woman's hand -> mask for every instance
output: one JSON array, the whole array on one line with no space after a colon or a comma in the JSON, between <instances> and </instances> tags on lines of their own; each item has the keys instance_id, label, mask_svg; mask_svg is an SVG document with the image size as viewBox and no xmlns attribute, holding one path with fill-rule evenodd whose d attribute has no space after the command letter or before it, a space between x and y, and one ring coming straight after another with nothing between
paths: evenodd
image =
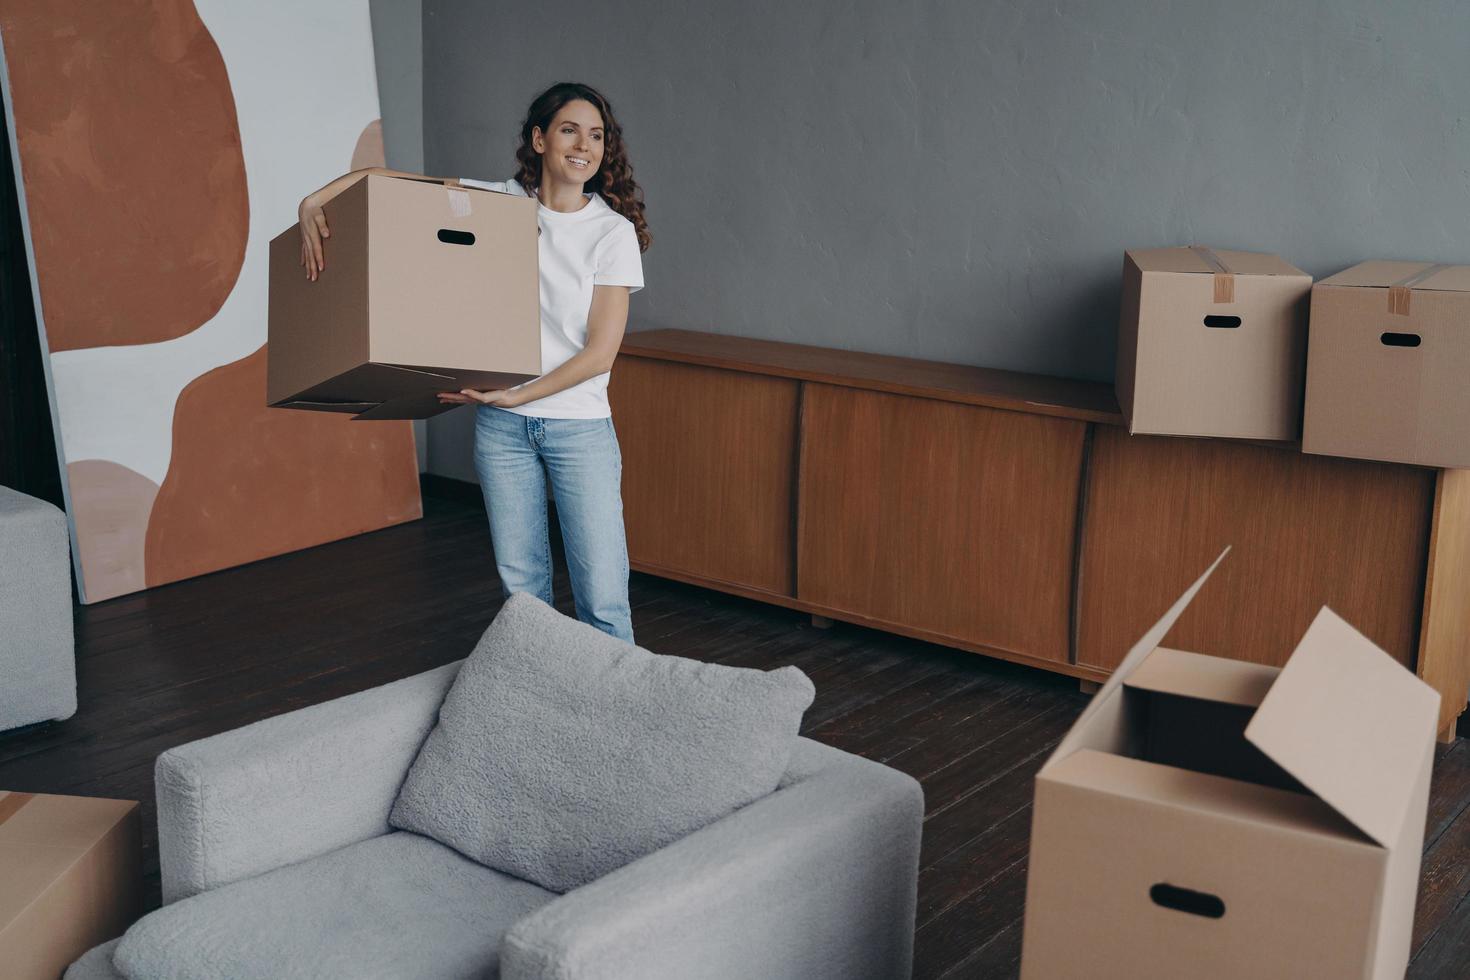
<instances>
[{"instance_id":1,"label":"woman's hand","mask_svg":"<svg viewBox=\"0 0 1470 980\"><path fill-rule=\"evenodd\" d=\"M369 174L418 180L428 179L448 184L449 178L426 178L422 175L379 167L367 167L338 177L303 199L298 208L298 215L302 240L301 263L307 270L307 279L315 281L325 266L323 239L331 237L323 211L324 205Z\"/></svg>"},{"instance_id":2,"label":"woman's hand","mask_svg":"<svg viewBox=\"0 0 1470 980\"><path fill-rule=\"evenodd\" d=\"M301 264L305 267L308 280L315 281L325 265L324 259L323 240L331 235L317 193L312 193L302 200L298 210L302 243Z\"/></svg>"},{"instance_id":3,"label":"woman's hand","mask_svg":"<svg viewBox=\"0 0 1470 980\"><path fill-rule=\"evenodd\" d=\"M456 393L442 392L437 395L442 404L480 404L504 408L513 408L519 406L525 402L518 391L507 389L484 391L464 389Z\"/></svg>"}]
</instances>

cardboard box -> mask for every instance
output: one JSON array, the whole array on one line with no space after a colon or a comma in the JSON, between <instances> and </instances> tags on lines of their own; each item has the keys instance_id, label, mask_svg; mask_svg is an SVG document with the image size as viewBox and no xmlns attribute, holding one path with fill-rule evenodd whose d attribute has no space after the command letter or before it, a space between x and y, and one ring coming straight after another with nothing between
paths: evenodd
<instances>
[{"instance_id":1,"label":"cardboard box","mask_svg":"<svg viewBox=\"0 0 1470 980\"><path fill-rule=\"evenodd\" d=\"M331 235L324 243L326 266L316 281L308 281L300 260L300 234L294 224L270 244L268 404L277 407L352 413L358 419L425 418L456 407L439 403L437 392L511 387L541 375L536 199L424 181L368 175L323 208Z\"/></svg>"},{"instance_id":2,"label":"cardboard box","mask_svg":"<svg viewBox=\"0 0 1470 980\"><path fill-rule=\"evenodd\" d=\"M1310 276L1275 255L1190 247L1127 251L1125 255L1116 378L1117 396L1131 433L1226 437L1290 442L1299 438Z\"/></svg>"},{"instance_id":3,"label":"cardboard box","mask_svg":"<svg viewBox=\"0 0 1470 980\"><path fill-rule=\"evenodd\" d=\"M1283 669L1162 648L1158 645L1209 575L1207 571L1130 652L1037 775L1023 943L1023 978L1207 978L1402 977L1408 962L1439 700L1438 694L1324 607Z\"/></svg>"},{"instance_id":4,"label":"cardboard box","mask_svg":"<svg viewBox=\"0 0 1470 980\"><path fill-rule=\"evenodd\" d=\"M1303 448L1304 452L1454 468L1470 467L1470 281L1470 267L1415 262L1368 261L1323 280L1311 292L1311 324Z\"/></svg>"},{"instance_id":5,"label":"cardboard box","mask_svg":"<svg viewBox=\"0 0 1470 980\"><path fill-rule=\"evenodd\" d=\"M141 846L139 811L137 802L0 791L0 930L0 973L8 980L58 980L67 967L90 948L121 935L141 913Z\"/></svg>"}]
</instances>

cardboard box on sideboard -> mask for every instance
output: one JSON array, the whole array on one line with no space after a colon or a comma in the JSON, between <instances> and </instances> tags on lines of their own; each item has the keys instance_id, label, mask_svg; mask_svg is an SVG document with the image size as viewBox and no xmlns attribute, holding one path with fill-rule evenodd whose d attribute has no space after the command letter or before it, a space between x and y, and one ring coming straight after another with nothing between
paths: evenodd
<instances>
[{"instance_id":1,"label":"cardboard box on sideboard","mask_svg":"<svg viewBox=\"0 0 1470 980\"><path fill-rule=\"evenodd\" d=\"M1438 694L1324 607L1283 669L1162 648L1160 642L1211 573L1207 571L1130 652L1037 775L1024 929L1022 976L1040 978L1402 977L1408 963L1437 720Z\"/></svg>"},{"instance_id":2,"label":"cardboard box on sideboard","mask_svg":"<svg viewBox=\"0 0 1470 980\"><path fill-rule=\"evenodd\" d=\"M351 413L358 419L425 418L456 407L438 402L438 391L507 388L541 374L537 204L535 199L427 181L369 175L341 193L323 208L331 236L324 242L325 268L316 281L308 281L300 259L300 234L295 224L272 240L270 247L269 327L267 403L276 407Z\"/></svg>"},{"instance_id":3,"label":"cardboard box on sideboard","mask_svg":"<svg viewBox=\"0 0 1470 980\"><path fill-rule=\"evenodd\" d=\"M1470 267L1417 262L1367 261L1321 281L1312 290L1303 452L1453 468L1470 468L1470 292Z\"/></svg>"},{"instance_id":4,"label":"cardboard box on sideboard","mask_svg":"<svg viewBox=\"0 0 1470 980\"><path fill-rule=\"evenodd\" d=\"M1195 247L1128 250L1125 255L1115 388L1131 433L1292 441L1299 437L1306 344L1306 314L1312 278L1276 255Z\"/></svg>"},{"instance_id":5,"label":"cardboard box on sideboard","mask_svg":"<svg viewBox=\"0 0 1470 980\"><path fill-rule=\"evenodd\" d=\"M0 975L9 980L57 980L72 962L93 947L121 935L141 913L141 847L139 809L137 802L0 791Z\"/></svg>"}]
</instances>

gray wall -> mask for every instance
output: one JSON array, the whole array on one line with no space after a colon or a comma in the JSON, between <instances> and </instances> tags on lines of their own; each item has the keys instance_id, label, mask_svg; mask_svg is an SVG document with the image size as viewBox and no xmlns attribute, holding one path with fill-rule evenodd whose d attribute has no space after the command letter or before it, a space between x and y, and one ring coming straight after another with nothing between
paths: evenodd
<instances>
[{"instance_id":1,"label":"gray wall","mask_svg":"<svg viewBox=\"0 0 1470 980\"><path fill-rule=\"evenodd\" d=\"M423 172L423 79L422 0L369 0L384 138L386 163L390 168L413 172ZM425 471L428 461L428 432L426 423L416 422L414 426L420 472Z\"/></svg>"},{"instance_id":2,"label":"gray wall","mask_svg":"<svg viewBox=\"0 0 1470 980\"><path fill-rule=\"evenodd\" d=\"M537 8L459 0L424 0L425 154L430 173L504 177L510 173L520 116L535 93L556 80L582 80L605 91L617 110L646 201L654 246L644 257L647 288L633 297L630 328L678 327L1110 381L1123 249L1192 243L1277 252L1318 277L1368 257L1470 262L1470 5L1454 0L1415 2L1006 2L699 3L563 0L552 21ZM468 411L431 423L430 469L470 480Z\"/></svg>"}]
</instances>

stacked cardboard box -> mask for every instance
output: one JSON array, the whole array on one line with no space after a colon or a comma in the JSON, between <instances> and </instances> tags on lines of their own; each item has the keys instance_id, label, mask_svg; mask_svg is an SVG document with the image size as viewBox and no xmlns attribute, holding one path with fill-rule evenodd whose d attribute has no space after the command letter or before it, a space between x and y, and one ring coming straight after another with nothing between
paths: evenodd
<instances>
[{"instance_id":1,"label":"stacked cardboard box","mask_svg":"<svg viewBox=\"0 0 1470 980\"><path fill-rule=\"evenodd\" d=\"M1310 344L1303 448L1305 452L1453 468L1470 468L1470 267L1416 262L1367 261L1321 281L1312 291Z\"/></svg>"},{"instance_id":2,"label":"stacked cardboard box","mask_svg":"<svg viewBox=\"0 0 1470 980\"><path fill-rule=\"evenodd\" d=\"M1306 346L1306 312L1312 278L1275 255L1194 247L1126 251L1116 379L1117 396L1132 433L1229 437L1265 440L1295 440L1299 435L1302 383Z\"/></svg>"},{"instance_id":3,"label":"stacked cardboard box","mask_svg":"<svg viewBox=\"0 0 1470 980\"><path fill-rule=\"evenodd\" d=\"M1470 467L1470 266L1384 261L1367 261L1313 285L1309 276L1274 255L1194 247L1129 250L1125 255L1116 380L1117 395L1131 432L1301 442L1303 452L1450 468Z\"/></svg>"},{"instance_id":4,"label":"stacked cardboard box","mask_svg":"<svg viewBox=\"0 0 1470 980\"><path fill-rule=\"evenodd\" d=\"M424 418L456 407L438 402L437 392L509 388L541 374L536 199L424 181L369 175L340 194L323 208L331 234L325 243L326 266L316 281L308 281L300 261L300 232L295 224L271 241L267 402L276 407L352 413L358 419Z\"/></svg>"}]
</instances>

